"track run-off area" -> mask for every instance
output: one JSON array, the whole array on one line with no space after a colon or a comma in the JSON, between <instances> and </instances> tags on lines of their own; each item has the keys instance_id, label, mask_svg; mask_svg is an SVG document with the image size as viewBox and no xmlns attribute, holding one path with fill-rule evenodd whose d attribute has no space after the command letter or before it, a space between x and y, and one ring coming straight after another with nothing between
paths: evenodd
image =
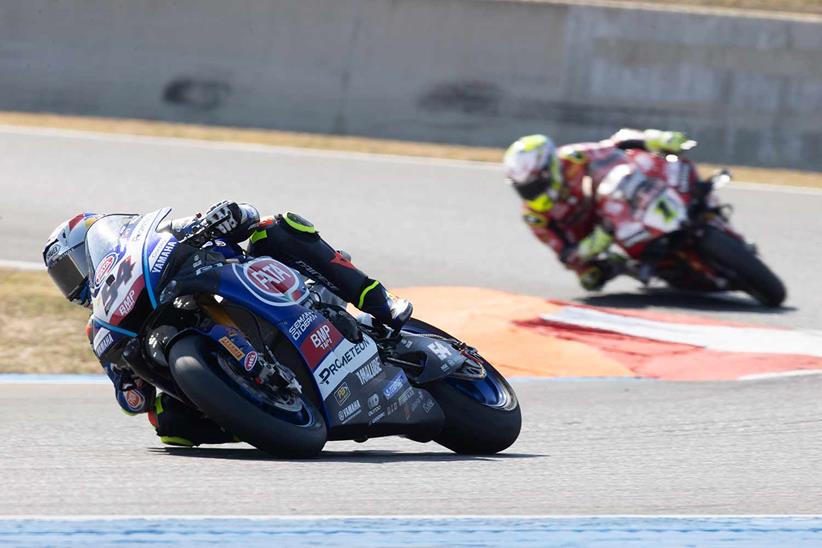
<instances>
[{"instance_id":1,"label":"track run-off area","mask_svg":"<svg viewBox=\"0 0 822 548\"><path fill-rule=\"evenodd\" d=\"M182 217L225 198L251 202L265 213L296 211L314 222L328 241L352 254L357 265L416 302L419 317L455 331L511 374L523 408L523 431L516 445L494 457L458 457L433 444L422 445L396 438L329 443L320 459L306 462L273 461L245 444L189 449L162 448L144 417L127 417L117 410L110 385L93 380L84 383L0 381L0 452L5 468L0 480L1 516L208 515L379 515L550 515L815 514L822 508L822 485L816 464L822 448L822 377L796 374L822 368L814 351L822 301L817 283L822 257L812 243L822 231L822 192L741 184L721 191L736 210L736 227L758 245L767 263L784 279L790 293L784 309L762 309L742 295L712 297L638 288L632 280L616 280L601 293L587 296L520 222L518 198L502 181L502 168L489 164L5 127L0 130L0 231L4 244L0 260L37 262L50 229L78 211L147 212L169 204ZM719 341L705 325L729 330ZM633 339L645 341L638 352Z\"/></svg>"}]
</instances>

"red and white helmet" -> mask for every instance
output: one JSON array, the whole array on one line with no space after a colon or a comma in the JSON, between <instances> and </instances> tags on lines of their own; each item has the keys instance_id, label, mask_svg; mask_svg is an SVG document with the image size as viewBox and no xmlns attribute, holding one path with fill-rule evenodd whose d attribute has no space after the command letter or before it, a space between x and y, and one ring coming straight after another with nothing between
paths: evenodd
<instances>
[{"instance_id":1,"label":"red and white helmet","mask_svg":"<svg viewBox=\"0 0 822 548\"><path fill-rule=\"evenodd\" d=\"M43 251L44 262L50 276L59 289L70 302L84 306L90 303L88 263L85 244L85 237L88 229L100 216L93 213L82 213L60 224L52 233L48 239Z\"/></svg>"}]
</instances>

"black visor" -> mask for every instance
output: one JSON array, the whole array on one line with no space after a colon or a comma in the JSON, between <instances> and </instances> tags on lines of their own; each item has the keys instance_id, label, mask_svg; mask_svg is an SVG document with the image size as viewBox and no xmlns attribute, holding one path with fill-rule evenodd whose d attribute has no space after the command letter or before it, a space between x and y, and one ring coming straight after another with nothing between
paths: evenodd
<instances>
[{"instance_id":1,"label":"black visor","mask_svg":"<svg viewBox=\"0 0 822 548\"><path fill-rule=\"evenodd\" d=\"M523 200L532 200L547 192L551 182L546 172L542 172L531 181L523 183L515 183L513 186Z\"/></svg>"},{"instance_id":2,"label":"black visor","mask_svg":"<svg viewBox=\"0 0 822 548\"><path fill-rule=\"evenodd\" d=\"M67 299L72 300L76 298L84 286L88 276L87 262L84 245L78 245L55 261L48 269L48 273L54 282Z\"/></svg>"}]
</instances>

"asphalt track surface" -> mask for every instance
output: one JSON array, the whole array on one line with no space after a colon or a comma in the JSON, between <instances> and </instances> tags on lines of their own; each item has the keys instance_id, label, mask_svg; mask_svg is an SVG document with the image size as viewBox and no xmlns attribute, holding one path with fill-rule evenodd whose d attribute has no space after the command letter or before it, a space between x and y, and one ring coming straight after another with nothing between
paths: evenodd
<instances>
[{"instance_id":1,"label":"asphalt track surface","mask_svg":"<svg viewBox=\"0 0 822 548\"><path fill-rule=\"evenodd\" d=\"M820 377L799 377L755 382L669 383L648 381L516 382L524 413L523 434L506 454L490 458L459 457L429 446L398 439L329 444L321 459L309 462L273 462L251 448L163 449L144 419L127 417L116 411L110 387L74 385L0 385L0 456L5 467L0 479L0 515L41 514L338 514L679 514L820 513L822 488L817 462L822 451ZM664 309L751 323L808 328L819 326L818 274L821 255L814 244L822 226L822 192L727 189L724 196L737 207L737 227L758 243L768 263L785 279L790 292L786 308L776 312L762 310L743 298L707 298L664 291L640 292L632 281L616 281L602 296L585 297L574 280L520 225L516 196L501 184L500 168L489 165L106 136L70 135L61 132L0 130L0 232L4 245L0 259L35 261L51 228L80 209L102 211L146 211L171 204L181 216L224 198L251 201L267 212L294 210L313 220L332 243L350 251L360 266L393 287L428 285L473 285L615 307Z\"/></svg>"},{"instance_id":2,"label":"asphalt track surface","mask_svg":"<svg viewBox=\"0 0 822 548\"><path fill-rule=\"evenodd\" d=\"M40 514L213 515L348 515L723 514L818 514L822 505L822 477L819 473L822 377L810 377L799 383L787 380L711 383L671 383L652 381L518 382L514 385L522 401L524 424L520 439L508 452L492 457L457 456L432 443L420 444L397 438L373 439L364 444L331 441L319 459L310 461L275 461L243 443L195 449L162 447L145 417L128 417L113 408L112 389L105 385L0 385L3 472L0 481L0 515Z\"/></svg>"},{"instance_id":3,"label":"asphalt track surface","mask_svg":"<svg viewBox=\"0 0 822 548\"><path fill-rule=\"evenodd\" d=\"M736 209L735 222L740 231L758 244L767 263L784 279L790 293L784 309L776 312L755 306L747 297L714 298L666 291L641 292L633 279L614 280L603 293L588 295L580 289L574 276L560 266L551 252L536 240L520 220L518 198L502 181L502 168L488 164L238 145L27 129L0 129L0 260L41 261L42 245L53 227L80 211L145 212L169 205L182 217L225 198L251 202L266 214L292 210L313 221L332 244L353 254L355 263L391 287L430 285L480 286L557 299L584 299L593 305L663 309L760 324L812 328L822 323L822 294L818 291L822 257L817 241L822 231L822 191L800 189L756 190L751 187L725 190L723 195Z\"/></svg>"}]
</instances>

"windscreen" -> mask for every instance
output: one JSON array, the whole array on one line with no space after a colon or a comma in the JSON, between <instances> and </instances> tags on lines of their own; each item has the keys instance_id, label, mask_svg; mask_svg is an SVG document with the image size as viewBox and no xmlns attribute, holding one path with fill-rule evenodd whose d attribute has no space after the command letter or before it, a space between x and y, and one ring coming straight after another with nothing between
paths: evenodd
<instances>
[{"instance_id":1,"label":"windscreen","mask_svg":"<svg viewBox=\"0 0 822 548\"><path fill-rule=\"evenodd\" d=\"M89 260L90 270L92 272L96 271L99 262L108 254L117 249L123 230L138 215L109 215L95 222L90 228L86 236L86 246Z\"/></svg>"}]
</instances>

